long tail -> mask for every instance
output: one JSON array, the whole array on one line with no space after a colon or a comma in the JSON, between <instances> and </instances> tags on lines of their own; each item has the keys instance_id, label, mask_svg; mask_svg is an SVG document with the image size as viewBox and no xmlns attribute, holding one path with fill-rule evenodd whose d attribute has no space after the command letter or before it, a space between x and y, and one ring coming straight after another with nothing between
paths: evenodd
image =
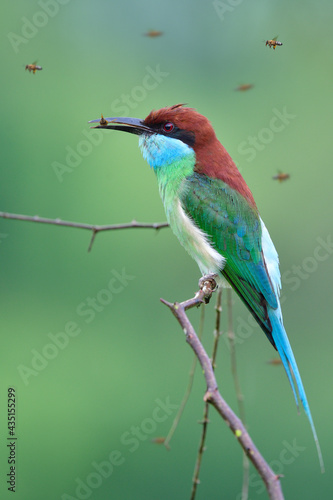
<instances>
[{"instance_id":1,"label":"long tail","mask_svg":"<svg viewBox=\"0 0 333 500\"><path fill-rule=\"evenodd\" d=\"M321 469L323 473L325 470L321 450L319 442L306 395L301 378L294 355L285 330L282 321L282 317L280 307L276 310L270 309L268 314L272 327L272 336L275 343L283 364L293 391L297 407L298 407L298 401L296 389L297 386L298 393L311 427L316 446Z\"/></svg>"}]
</instances>

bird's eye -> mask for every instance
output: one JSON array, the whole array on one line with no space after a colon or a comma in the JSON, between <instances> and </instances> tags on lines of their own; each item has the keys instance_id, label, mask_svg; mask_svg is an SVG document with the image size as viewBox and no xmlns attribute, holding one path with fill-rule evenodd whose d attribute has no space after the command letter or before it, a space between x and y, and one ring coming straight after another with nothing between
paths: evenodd
<instances>
[{"instance_id":1,"label":"bird's eye","mask_svg":"<svg viewBox=\"0 0 333 500\"><path fill-rule=\"evenodd\" d=\"M171 133L174 129L174 124L170 122L166 122L163 126L163 131L167 133Z\"/></svg>"}]
</instances>

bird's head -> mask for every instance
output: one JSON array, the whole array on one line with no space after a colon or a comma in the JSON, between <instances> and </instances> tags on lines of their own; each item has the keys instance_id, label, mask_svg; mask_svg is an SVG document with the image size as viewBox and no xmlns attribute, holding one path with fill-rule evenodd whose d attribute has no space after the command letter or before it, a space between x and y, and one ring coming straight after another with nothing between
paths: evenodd
<instances>
[{"instance_id":1,"label":"bird's head","mask_svg":"<svg viewBox=\"0 0 333 500\"><path fill-rule=\"evenodd\" d=\"M144 157L155 171L160 173L169 165L173 165L181 160L180 168L186 163L181 161L186 157L186 162L196 173L208 176L213 179L220 179L245 197L251 205L256 206L251 192L227 151L218 140L211 124L208 119L193 109L185 107L181 104L171 106L151 111L145 119L128 118L118 117L93 120L89 123L98 123L95 128L125 131L139 136L139 144Z\"/></svg>"},{"instance_id":2,"label":"bird's head","mask_svg":"<svg viewBox=\"0 0 333 500\"><path fill-rule=\"evenodd\" d=\"M123 131L139 135L139 145L145 158L154 169L167 165L190 154L194 155L195 151L203 144L207 145L212 140L216 139L215 132L208 119L191 108L184 107L182 103L173 106L151 111L145 119L127 118L120 117L97 120L93 120L89 123L99 123L95 128L100 128Z\"/></svg>"}]
</instances>

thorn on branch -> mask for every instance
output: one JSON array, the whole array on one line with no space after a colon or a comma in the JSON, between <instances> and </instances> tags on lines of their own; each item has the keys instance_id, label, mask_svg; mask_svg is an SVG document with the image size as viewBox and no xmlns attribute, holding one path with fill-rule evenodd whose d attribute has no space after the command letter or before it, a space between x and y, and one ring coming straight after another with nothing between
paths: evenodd
<instances>
[{"instance_id":1,"label":"thorn on branch","mask_svg":"<svg viewBox=\"0 0 333 500\"><path fill-rule=\"evenodd\" d=\"M92 248L97 232L96 228L93 228L92 231L92 235L88 249L88 252L90 252Z\"/></svg>"},{"instance_id":2,"label":"thorn on branch","mask_svg":"<svg viewBox=\"0 0 333 500\"><path fill-rule=\"evenodd\" d=\"M207 391L204 396L203 400L206 402L208 402L212 401L213 395L211 391Z\"/></svg>"}]
</instances>

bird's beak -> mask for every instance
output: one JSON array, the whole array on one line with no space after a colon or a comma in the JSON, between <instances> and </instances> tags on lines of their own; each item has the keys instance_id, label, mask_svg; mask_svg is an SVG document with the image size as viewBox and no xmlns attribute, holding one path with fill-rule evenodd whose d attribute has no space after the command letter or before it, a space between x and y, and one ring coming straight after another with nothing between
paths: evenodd
<instances>
[{"instance_id":1,"label":"bird's beak","mask_svg":"<svg viewBox=\"0 0 333 500\"><path fill-rule=\"evenodd\" d=\"M145 125L144 126L143 120L135 118L113 117L106 118L102 117L103 118L89 121L89 123L98 123L94 128L99 128L123 131L138 135L146 133L152 133L151 129Z\"/></svg>"}]
</instances>

